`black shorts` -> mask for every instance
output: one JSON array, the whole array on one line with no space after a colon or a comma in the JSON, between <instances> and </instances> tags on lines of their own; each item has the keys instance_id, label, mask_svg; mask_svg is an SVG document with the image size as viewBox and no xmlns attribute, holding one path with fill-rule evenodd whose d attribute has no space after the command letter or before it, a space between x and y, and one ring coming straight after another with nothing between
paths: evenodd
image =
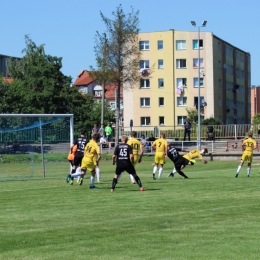
<instances>
[{"instance_id":1,"label":"black shorts","mask_svg":"<svg viewBox=\"0 0 260 260\"><path fill-rule=\"evenodd\" d=\"M84 156L84 154L76 154L76 156L74 158L74 165L78 167L79 166L81 166L81 163Z\"/></svg>"},{"instance_id":2,"label":"black shorts","mask_svg":"<svg viewBox=\"0 0 260 260\"><path fill-rule=\"evenodd\" d=\"M182 164L185 168L186 164L187 166L189 162L190 161L185 158L181 156L180 156L174 161L173 161L175 165L175 167L177 171L180 170L181 170L181 169Z\"/></svg>"},{"instance_id":3,"label":"black shorts","mask_svg":"<svg viewBox=\"0 0 260 260\"><path fill-rule=\"evenodd\" d=\"M120 174L121 176L121 173L125 171L128 172L128 173L134 175L132 174L136 174L136 171L133 165L131 164L127 165L129 166L125 166L123 167L117 166L116 169L115 174L119 176Z\"/></svg>"}]
</instances>

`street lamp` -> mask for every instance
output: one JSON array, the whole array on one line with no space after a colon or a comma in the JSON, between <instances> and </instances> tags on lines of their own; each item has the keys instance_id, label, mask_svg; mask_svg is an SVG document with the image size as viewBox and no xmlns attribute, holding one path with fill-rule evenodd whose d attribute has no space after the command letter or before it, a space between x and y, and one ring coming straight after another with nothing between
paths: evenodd
<instances>
[{"instance_id":1,"label":"street lamp","mask_svg":"<svg viewBox=\"0 0 260 260\"><path fill-rule=\"evenodd\" d=\"M200 114L201 110L200 93L200 48L199 44L200 40L200 27L205 27L207 23L207 21L203 21L201 25L199 26L197 26L195 21L191 21L192 26L197 27L198 29L198 63L198 105L197 103L198 109L198 149L201 150L201 125Z\"/></svg>"}]
</instances>

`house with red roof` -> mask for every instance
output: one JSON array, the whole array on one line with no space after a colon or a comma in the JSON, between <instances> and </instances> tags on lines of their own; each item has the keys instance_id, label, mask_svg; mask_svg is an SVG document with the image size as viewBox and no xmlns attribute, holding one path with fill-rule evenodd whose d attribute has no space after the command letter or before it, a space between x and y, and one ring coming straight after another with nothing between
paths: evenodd
<instances>
[{"instance_id":1,"label":"house with red roof","mask_svg":"<svg viewBox=\"0 0 260 260\"><path fill-rule=\"evenodd\" d=\"M94 79L90 77L89 73L85 70L81 70L77 77L77 78L73 84L73 86L76 86L81 93L85 94L89 93L93 95L98 102L101 102L103 93L103 89L99 82ZM109 103L112 110L116 110L116 95L117 87L113 82L110 82L106 83L105 88L104 98L108 100L108 104ZM121 126L123 123L123 86L121 86L120 89L120 117L119 121Z\"/></svg>"}]
</instances>

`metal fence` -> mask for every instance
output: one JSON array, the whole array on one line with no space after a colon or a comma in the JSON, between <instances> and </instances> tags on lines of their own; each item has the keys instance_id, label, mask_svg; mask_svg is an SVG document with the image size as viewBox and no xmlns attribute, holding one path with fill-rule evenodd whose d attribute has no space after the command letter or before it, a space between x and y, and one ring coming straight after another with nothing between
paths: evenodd
<instances>
[{"instance_id":1,"label":"metal fence","mask_svg":"<svg viewBox=\"0 0 260 260\"><path fill-rule=\"evenodd\" d=\"M123 134L128 136L133 129L137 132L137 137L140 138L143 134L147 139L152 133L157 139L161 132L165 132L167 138L178 140L183 140L184 136L184 127L182 126L174 127L176 126L135 126L133 127L125 127L121 128L119 136L123 135ZM236 125L212 125L215 139L240 139L244 138L249 130L253 131L254 136L258 136L258 125L246 124L240 125ZM208 125L201 125L201 139L206 140L208 136ZM198 126L196 125L191 128L191 140L197 140Z\"/></svg>"}]
</instances>

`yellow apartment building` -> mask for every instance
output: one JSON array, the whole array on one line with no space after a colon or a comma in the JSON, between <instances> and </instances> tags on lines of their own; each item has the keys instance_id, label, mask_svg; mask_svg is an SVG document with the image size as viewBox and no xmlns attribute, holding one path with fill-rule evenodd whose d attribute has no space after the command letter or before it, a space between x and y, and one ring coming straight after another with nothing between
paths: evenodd
<instances>
[{"instance_id":1,"label":"yellow apartment building","mask_svg":"<svg viewBox=\"0 0 260 260\"><path fill-rule=\"evenodd\" d=\"M251 123L251 111L250 88L251 84L250 65L250 53L243 51L212 34L212 32L200 32L199 42L198 40L198 31L183 31L170 30L161 32L139 33L139 44L142 57L140 64L140 71L142 78L138 84L129 89L124 89L124 124L127 128L131 119L133 120L135 126L150 128L158 126L173 127L182 126L187 116L186 108L196 108L198 101L198 87L200 83L200 101L204 118L214 117L218 119L224 124L244 124ZM198 80L198 67L200 67L200 76ZM198 61L198 55L200 51L200 58Z\"/></svg>"}]
</instances>

